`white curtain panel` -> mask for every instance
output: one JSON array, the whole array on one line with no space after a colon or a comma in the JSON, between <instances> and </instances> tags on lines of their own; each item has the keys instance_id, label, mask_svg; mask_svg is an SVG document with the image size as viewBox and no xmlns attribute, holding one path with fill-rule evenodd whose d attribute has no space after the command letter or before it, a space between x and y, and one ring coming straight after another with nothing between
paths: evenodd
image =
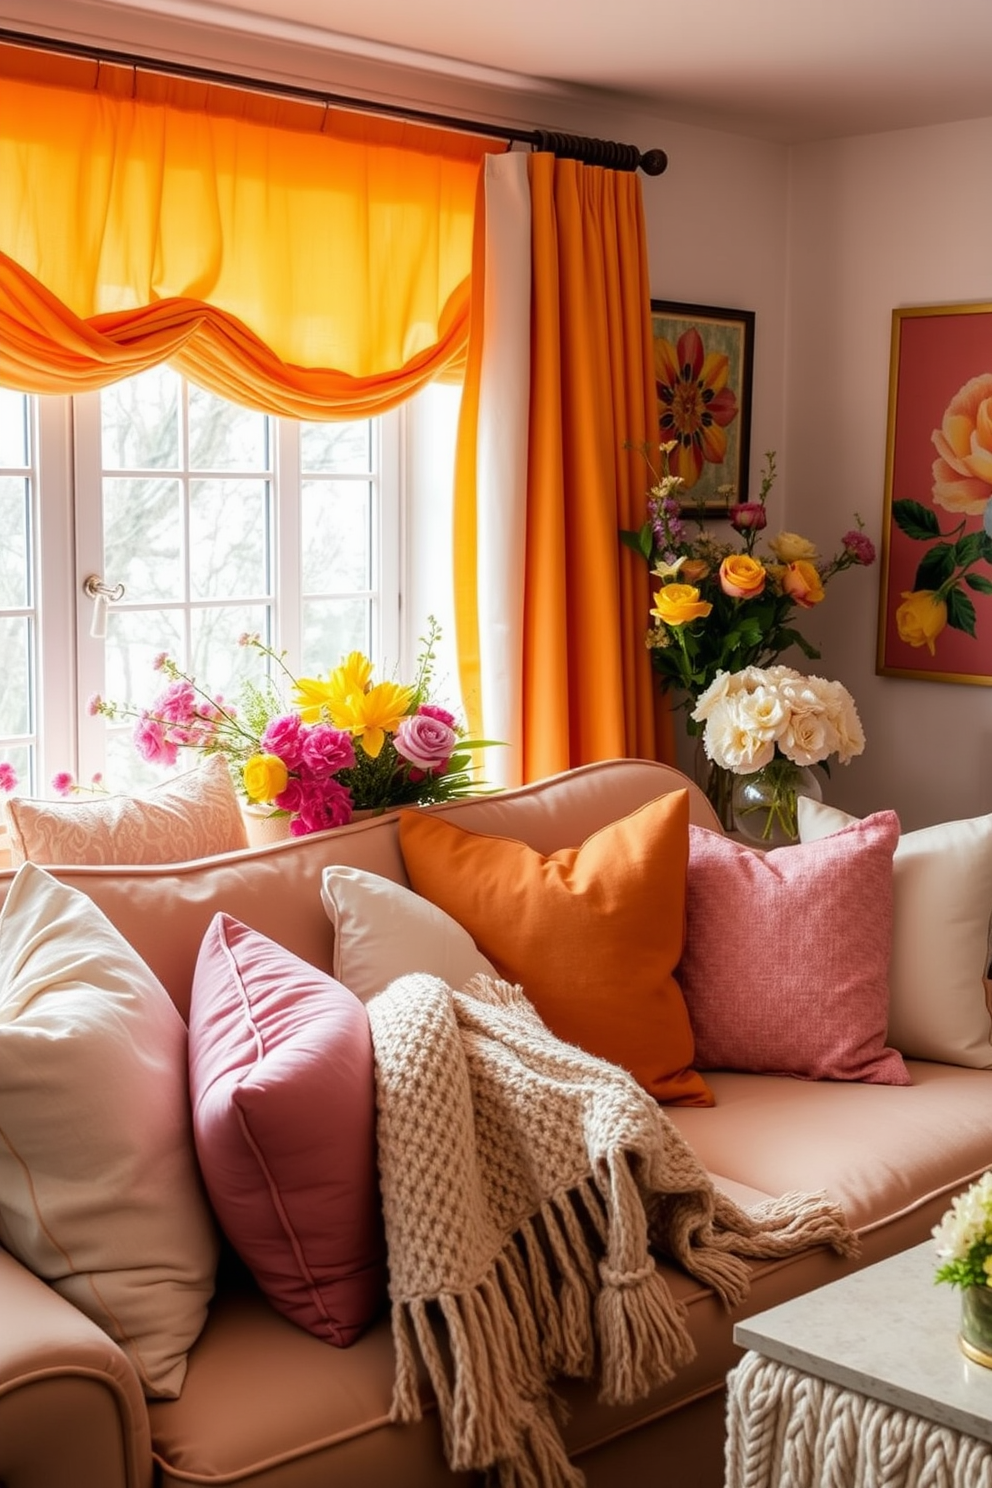
<instances>
[{"instance_id":1,"label":"white curtain panel","mask_svg":"<svg viewBox=\"0 0 992 1488\"><path fill-rule=\"evenodd\" d=\"M477 450L478 589L483 737L503 741L506 747L487 752L484 774L490 783L510 787L522 783L522 643L530 378L531 210L526 152L486 156L484 181L486 202L484 329Z\"/></svg>"}]
</instances>

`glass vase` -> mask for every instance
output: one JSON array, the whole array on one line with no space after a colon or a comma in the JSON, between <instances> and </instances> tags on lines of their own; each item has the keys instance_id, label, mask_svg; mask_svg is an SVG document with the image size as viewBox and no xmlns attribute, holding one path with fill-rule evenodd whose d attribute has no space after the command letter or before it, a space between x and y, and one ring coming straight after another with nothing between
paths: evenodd
<instances>
[{"instance_id":1,"label":"glass vase","mask_svg":"<svg viewBox=\"0 0 992 1488\"><path fill-rule=\"evenodd\" d=\"M802 796L822 801L822 791L818 777L811 768L798 765L782 756L776 756L768 765L755 772L734 777L733 800L734 829L745 839L765 847L776 847L796 843L799 837L797 799Z\"/></svg>"},{"instance_id":2,"label":"glass vase","mask_svg":"<svg viewBox=\"0 0 992 1488\"><path fill-rule=\"evenodd\" d=\"M961 1349L970 1360L992 1369L992 1286L964 1288L961 1295L961 1320L959 1338Z\"/></svg>"},{"instance_id":3,"label":"glass vase","mask_svg":"<svg viewBox=\"0 0 992 1488\"><path fill-rule=\"evenodd\" d=\"M729 832L734 829L733 792L736 778L732 771L715 764L706 754L701 737L697 742L694 758L693 773L695 781L703 790L714 809L724 831Z\"/></svg>"}]
</instances>

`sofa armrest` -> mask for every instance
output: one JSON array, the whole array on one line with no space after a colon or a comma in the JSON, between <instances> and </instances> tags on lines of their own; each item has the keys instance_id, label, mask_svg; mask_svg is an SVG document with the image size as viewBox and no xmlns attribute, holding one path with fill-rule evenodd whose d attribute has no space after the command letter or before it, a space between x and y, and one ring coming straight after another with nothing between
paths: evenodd
<instances>
[{"instance_id":1,"label":"sofa armrest","mask_svg":"<svg viewBox=\"0 0 992 1488\"><path fill-rule=\"evenodd\" d=\"M148 1417L141 1385L122 1349L82 1313L0 1247L0 1482L7 1488L54 1488L72 1484L74 1488L151 1488L152 1466Z\"/></svg>"}]
</instances>

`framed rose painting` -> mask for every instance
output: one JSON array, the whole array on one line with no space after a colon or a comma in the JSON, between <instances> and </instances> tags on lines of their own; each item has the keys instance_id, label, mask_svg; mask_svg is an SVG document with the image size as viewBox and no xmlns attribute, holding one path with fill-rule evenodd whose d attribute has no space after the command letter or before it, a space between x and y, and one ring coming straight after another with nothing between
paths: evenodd
<instances>
[{"instance_id":1,"label":"framed rose painting","mask_svg":"<svg viewBox=\"0 0 992 1488\"><path fill-rule=\"evenodd\" d=\"M752 369L755 312L655 300L650 301L659 420L659 442L676 442L668 462L672 473L683 477L682 504L685 511L706 517L727 517L730 504L748 501Z\"/></svg>"},{"instance_id":2,"label":"framed rose painting","mask_svg":"<svg viewBox=\"0 0 992 1488\"><path fill-rule=\"evenodd\" d=\"M894 309L892 325L877 671L883 675L992 686L992 302Z\"/></svg>"}]
</instances>

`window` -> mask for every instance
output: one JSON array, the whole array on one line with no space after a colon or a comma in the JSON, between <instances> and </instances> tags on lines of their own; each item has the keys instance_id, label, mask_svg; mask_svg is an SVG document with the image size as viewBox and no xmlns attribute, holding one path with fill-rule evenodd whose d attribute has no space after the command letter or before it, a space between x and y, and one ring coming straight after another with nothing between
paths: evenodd
<instances>
[{"instance_id":1,"label":"window","mask_svg":"<svg viewBox=\"0 0 992 1488\"><path fill-rule=\"evenodd\" d=\"M384 675L409 674L429 607L445 629L445 679L453 679L449 545L418 536L406 541L415 509L429 532L446 531L459 389L434 385L400 411L358 422L302 423L274 418L227 403L161 366L97 393L70 399L36 398L0 390L0 632L5 663L0 681L0 757L13 763L25 792L45 794L55 770L70 769L83 783L100 774L111 789L130 790L157 777L131 746L130 727L92 716L85 705L93 693L141 705L162 685L152 659L164 651L211 690L232 698L256 656L237 644L240 633L255 632L286 656L296 674L326 673L350 649L365 651ZM105 610L83 591L87 578L96 579L116 597ZM447 571L440 585L437 565L447 553ZM405 590L418 598L404 606Z\"/></svg>"}]
</instances>

